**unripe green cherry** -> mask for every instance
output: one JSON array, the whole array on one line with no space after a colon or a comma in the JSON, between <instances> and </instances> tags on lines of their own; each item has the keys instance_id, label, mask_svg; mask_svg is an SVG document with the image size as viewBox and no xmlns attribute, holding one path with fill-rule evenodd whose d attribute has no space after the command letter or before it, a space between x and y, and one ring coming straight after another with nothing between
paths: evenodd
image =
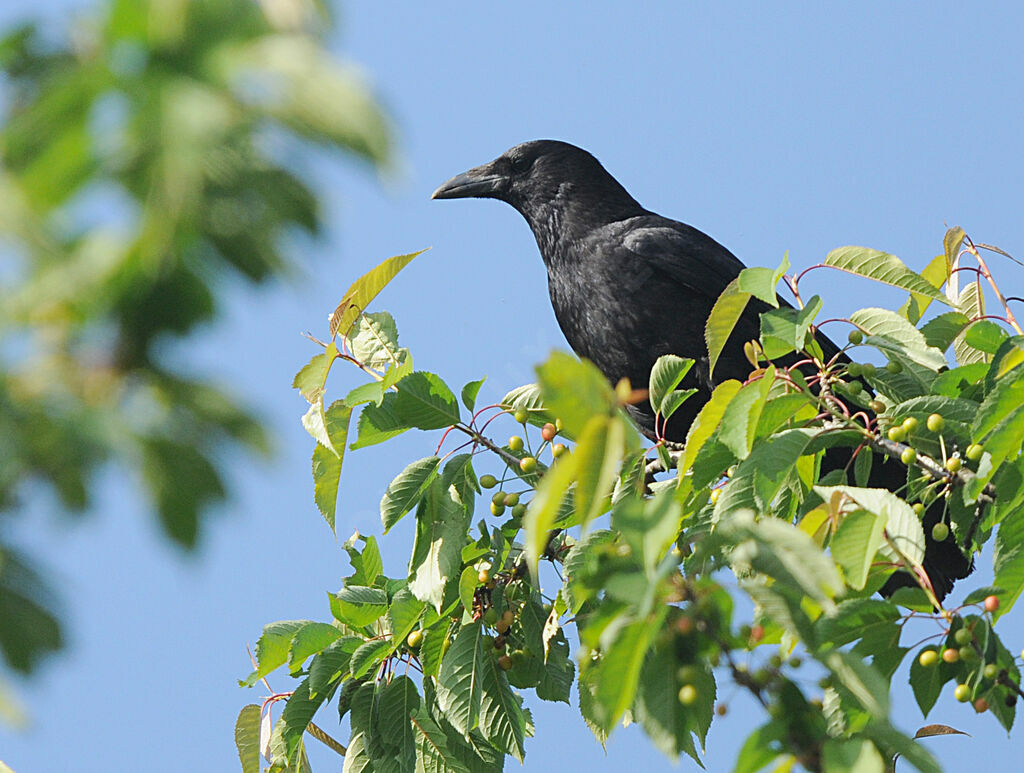
<instances>
[{"instance_id":1,"label":"unripe green cherry","mask_svg":"<svg viewBox=\"0 0 1024 773\"><path fill-rule=\"evenodd\" d=\"M896 360L890 360L886 366L887 371L891 373L896 374L902 372L903 368L902 364Z\"/></svg>"},{"instance_id":2,"label":"unripe green cherry","mask_svg":"<svg viewBox=\"0 0 1024 773\"><path fill-rule=\"evenodd\" d=\"M943 415L936 413L927 416L926 425L929 431L936 433L940 432L944 427L945 422Z\"/></svg>"},{"instance_id":3,"label":"unripe green cherry","mask_svg":"<svg viewBox=\"0 0 1024 773\"><path fill-rule=\"evenodd\" d=\"M490 511L492 515L496 517L501 516L505 512L505 508L504 504L500 504L493 502L490 505Z\"/></svg>"},{"instance_id":4,"label":"unripe green cherry","mask_svg":"<svg viewBox=\"0 0 1024 773\"><path fill-rule=\"evenodd\" d=\"M513 416L515 421L520 424L525 424L528 420L529 416L529 412L524 408L519 408L514 412Z\"/></svg>"},{"instance_id":5,"label":"unripe green cherry","mask_svg":"<svg viewBox=\"0 0 1024 773\"><path fill-rule=\"evenodd\" d=\"M900 459L901 458L902 463L908 466L913 464L917 458L917 453L915 449L908 447L902 451Z\"/></svg>"},{"instance_id":6,"label":"unripe green cherry","mask_svg":"<svg viewBox=\"0 0 1024 773\"><path fill-rule=\"evenodd\" d=\"M486 474L479 477L479 482L482 488L486 489L490 489L495 487L498 482L495 476L490 474Z\"/></svg>"},{"instance_id":7,"label":"unripe green cherry","mask_svg":"<svg viewBox=\"0 0 1024 773\"><path fill-rule=\"evenodd\" d=\"M947 459L946 464L946 468L949 472L954 473L958 472L962 466L962 461L959 456L954 456Z\"/></svg>"},{"instance_id":8,"label":"unripe green cherry","mask_svg":"<svg viewBox=\"0 0 1024 773\"><path fill-rule=\"evenodd\" d=\"M965 457L971 461L978 461L981 457L984 450L982 445L978 444L970 444L965 451Z\"/></svg>"},{"instance_id":9,"label":"unripe green cherry","mask_svg":"<svg viewBox=\"0 0 1024 773\"><path fill-rule=\"evenodd\" d=\"M505 504L507 496L504 491L499 491L494 493L492 497L492 503L499 506Z\"/></svg>"},{"instance_id":10,"label":"unripe green cherry","mask_svg":"<svg viewBox=\"0 0 1024 773\"><path fill-rule=\"evenodd\" d=\"M958 629L954 635L954 639L959 645L964 646L970 644L973 639L973 635L970 629L963 627Z\"/></svg>"},{"instance_id":11,"label":"unripe green cherry","mask_svg":"<svg viewBox=\"0 0 1024 773\"><path fill-rule=\"evenodd\" d=\"M855 345L859 345L863 340L863 334L861 330L855 328L849 332L848 336L848 340L851 344Z\"/></svg>"},{"instance_id":12,"label":"unripe green cherry","mask_svg":"<svg viewBox=\"0 0 1024 773\"><path fill-rule=\"evenodd\" d=\"M512 517L516 519L522 519L526 513L527 508L525 504L520 503L514 506L512 510Z\"/></svg>"},{"instance_id":13,"label":"unripe green cherry","mask_svg":"<svg viewBox=\"0 0 1024 773\"><path fill-rule=\"evenodd\" d=\"M555 443L552 447L552 456L557 459L567 452L567 448L564 444L560 443Z\"/></svg>"},{"instance_id":14,"label":"unripe green cherry","mask_svg":"<svg viewBox=\"0 0 1024 773\"><path fill-rule=\"evenodd\" d=\"M424 637L422 630L416 629L409 633L407 637L406 644L410 649L415 650L421 646Z\"/></svg>"},{"instance_id":15,"label":"unripe green cherry","mask_svg":"<svg viewBox=\"0 0 1024 773\"><path fill-rule=\"evenodd\" d=\"M529 474L535 472L537 468L537 461L535 457L527 456L520 460L520 467L523 472Z\"/></svg>"},{"instance_id":16,"label":"unripe green cherry","mask_svg":"<svg viewBox=\"0 0 1024 773\"><path fill-rule=\"evenodd\" d=\"M686 684L681 687L678 694L679 702L683 705L688 706L694 704L699 696L697 689L691 684Z\"/></svg>"},{"instance_id":17,"label":"unripe green cherry","mask_svg":"<svg viewBox=\"0 0 1024 773\"><path fill-rule=\"evenodd\" d=\"M863 363L861 367L860 371L863 376L870 377L874 375L876 370L875 366L871 363Z\"/></svg>"},{"instance_id":18,"label":"unripe green cherry","mask_svg":"<svg viewBox=\"0 0 1024 773\"><path fill-rule=\"evenodd\" d=\"M983 674L984 678L991 680L995 680L998 674L999 670L998 666L993 663L989 663L984 667Z\"/></svg>"},{"instance_id":19,"label":"unripe green cherry","mask_svg":"<svg viewBox=\"0 0 1024 773\"><path fill-rule=\"evenodd\" d=\"M921 666L926 668L931 667L937 664L939 660L939 656L937 651L933 649L928 649L921 652L919 656L918 661Z\"/></svg>"},{"instance_id":20,"label":"unripe green cherry","mask_svg":"<svg viewBox=\"0 0 1024 773\"><path fill-rule=\"evenodd\" d=\"M874 413L879 414L884 413L886 407L885 403L879 400L873 400L869 402L869 407Z\"/></svg>"},{"instance_id":21,"label":"unripe green cherry","mask_svg":"<svg viewBox=\"0 0 1024 773\"><path fill-rule=\"evenodd\" d=\"M911 416L906 418L902 423L901 426L905 433L909 433L913 432L917 429L919 425L919 420L915 417Z\"/></svg>"},{"instance_id":22,"label":"unripe green cherry","mask_svg":"<svg viewBox=\"0 0 1024 773\"><path fill-rule=\"evenodd\" d=\"M847 372L849 376L855 378L859 376L863 373L863 369L860 363L855 362L851 362L847 367Z\"/></svg>"},{"instance_id":23,"label":"unripe green cherry","mask_svg":"<svg viewBox=\"0 0 1024 773\"><path fill-rule=\"evenodd\" d=\"M524 442L522 437L513 435L509 438L508 443L508 447L511 451L516 452L521 451L524 446Z\"/></svg>"},{"instance_id":24,"label":"unripe green cherry","mask_svg":"<svg viewBox=\"0 0 1024 773\"><path fill-rule=\"evenodd\" d=\"M488 626L493 626L497 622L498 618L497 612L495 608L491 605L486 611L483 616L483 622Z\"/></svg>"},{"instance_id":25,"label":"unripe green cherry","mask_svg":"<svg viewBox=\"0 0 1024 773\"><path fill-rule=\"evenodd\" d=\"M925 511L925 507L923 503L917 502L912 505L912 508L916 515L919 517L923 515Z\"/></svg>"},{"instance_id":26,"label":"unripe green cherry","mask_svg":"<svg viewBox=\"0 0 1024 773\"><path fill-rule=\"evenodd\" d=\"M519 502L520 497L518 493L507 493L504 498L504 504L509 507L515 507Z\"/></svg>"},{"instance_id":27,"label":"unripe green cherry","mask_svg":"<svg viewBox=\"0 0 1024 773\"><path fill-rule=\"evenodd\" d=\"M889 440L896 442L899 442L903 440L905 436L905 432L901 426L894 426L889 428L886 434Z\"/></svg>"},{"instance_id":28,"label":"unripe green cherry","mask_svg":"<svg viewBox=\"0 0 1024 773\"><path fill-rule=\"evenodd\" d=\"M950 531L948 525L943 522L937 522L932 528L931 535L933 540L937 542L943 542L948 538Z\"/></svg>"},{"instance_id":29,"label":"unripe green cherry","mask_svg":"<svg viewBox=\"0 0 1024 773\"><path fill-rule=\"evenodd\" d=\"M966 684L958 684L954 691L954 696L958 702L966 702L970 697L971 692L970 687Z\"/></svg>"},{"instance_id":30,"label":"unripe green cherry","mask_svg":"<svg viewBox=\"0 0 1024 773\"><path fill-rule=\"evenodd\" d=\"M847 391L853 396L860 394L863 389L862 383L858 381L853 381L847 384Z\"/></svg>"}]
</instances>

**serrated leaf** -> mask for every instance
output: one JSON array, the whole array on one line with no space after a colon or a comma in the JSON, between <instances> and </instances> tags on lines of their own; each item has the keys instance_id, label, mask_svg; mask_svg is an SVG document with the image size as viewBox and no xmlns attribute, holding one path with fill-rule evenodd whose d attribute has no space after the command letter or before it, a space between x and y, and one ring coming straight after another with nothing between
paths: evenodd
<instances>
[{"instance_id":1,"label":"serrated leaf","mask_svg":"<svg viewBox=\"0 0 1024 773\"><path fill-rule=\"evenodd\" d=\"M403 423L424 430L444 428L459 423L461 418L457 401L454 395L441 378L434 374L423 371L417 371L406 376L395 384L397 392L392 406L395 413Z\"/></svg>"},{"instance_id":2,"label":"serrated leaf","mask_svg":"<svg viewBox=\"0 0 1024 773\"><path fill-rule=\"evenodd\" d=\"M773 309L762 314L760 318L761 343L766 357L774 359L784 356L794 351L801 351L807 346L807 338L813 321L823 305L819 296L813 296L802 309L785 308Z\"/></svg>"},{"instance_id":3,"label":"serrated leaf","mask_svg":"<svg viewBox=\"0 0 1024 773\"><path fill-rule=\"evenodd\" d=\"M380 504L381 519L386 533L417 504L431 483L436 477L440 457L430 456L411 463L391 481Z\"/></svg>"},{"instance_id":4,"label":"serrated leaf","mask_svg":"<svg viewBox=\"0 0 1024 773\"><path fill-rule=\"evenodd\" d=\"M346 292L330 317L330 331L332 339L338 334L347 335L359 315L364 312L368 305L387 284L411 261L427 250L421 250L413 253L395 256L387 259L355 281Z\"/></svg>"},{"instance_id":5,"label":"serrated leaf","mask_svg":"<svg viewBox=\"0 0 1024 773\"><path fill-rule=\"evenodd\" d=\"M312 456L312 474L314 482L314 497L316 506L334 532L338 489L340 481L341 465L341 459L329 449L322 445L317 443Z\"/></svg>"},{"instance_id":6,"label":"serrated leaf","mask_svg":"<svg viewBox=\"0 0 1024 773\"><path fill-rule=\"evenodd\" d=\"M955 339L970 323L970 319L965 315L957 311L950 311L939 315L928 322L919 329L924 336L927 344L945 352L952 344Z\"/></svg>"},{"instance_id":7,"label":"serrated leaf","mask_svg":"<svg viewBox=\"0 0 1024 773\"><path fill-rule=\"evenodd\" d=\"M832 250L825 258L824 264L850 273L903 289L922 296L948 304L946 297L933 285L921 276L911 270L895 255L864 247L848 246Z\"/></svg>"},{"instance_id":8,"label":"serrated leaf","mask_svg":"<svg viewBox=\"0 0 1024 773\"><path fill-rule=\"evenodd\" d=\"M327 623L311 622L297 631L293 637L290 645L289 660L289 669L294 672L311 656L317 654L333 642L342 636L342 632L334 626Z\"/></svg>"},{"instance_id":9,"label":"serrated leaf","mask_svg":"<svg viewBox=\"0 0 1024 773\"><path fill-rule=\"evenodd\" d=\"M482 688L479 728L481 733L490 744L503 753L509 754L522 763L525 755L526 720L518 699L512 692L505 674L499 667L497 658L485 656L481 664Z\"/></svg>"},{"instance_id":10,"label":"serrated leaf","mask_svg":"<svg viewBox=\"0 0 1024 773\"><path fill-rule=\"evenodd\" d=\"M715 387L709 400L701 409L688 431L682 458L679 463L680 476L690 470L702 447L717 429L728 406L740 390L742 385L738 380L728 380Z\"/></svg>"},{"instance_id":11,"label":"serrated leaf","mask_svg":"<svg viewBox=\"0 0 1024 773\"><path fill-rule=\"evenodd\" d=\"M468 411L473 412L475 407L475 403L479 392L487 377L479 380L471 381L464 385L461 391L461 399Z\"/></svg>"},{"instance_id":12,"label":"serrated leaf","mask_svg":"<svg viewBox=\"0 0 1024 773\"><path fill-rule=\"evenodd\" d=\"M864 588L875 555L884 543L885 521L882 517L864 510L858 510L849 514L843 519L830 543L830 550L835 560L844 570L847 582L853 588L859 590Z\"/></svg>"},{"instance_id":13,"label":"serrated leaf","mask_svg":"<svg viewBox=\"0 0 1024 773\"><path fill-rule=\"evenodd\" d=\"M964 340L969 345L988 354L995 354L1009 336L999 325L990 320L978 320L969 326L964 333Z\"/></svg>"},{"instance_id":14,"label":"serrated leaf","mask_svg":"<svg viewBox=\"0 0 1024 773\"><path fill-rule=\"evenodd\" d=\"M626 623L609 630L602 639L603 654L599 664L589 666L598 670L595 686L594 718L606 733L611 730L633 703L637 693L641 671L648 649L660 627L667 610L662 606L651 619L644 619ZM614 630L614 638L608 636Z\"/></svg>"},{"instance_id":15,"label":"serrated leaf","mask_svg":"<svg viewBox=\"0 0 1024 773\"><path fill-rule=\"evenodd\" d=\"M382 401L379 405L373 404L366 405L360 413L357 425L357 439L349 448L353 450L381 443L403 433L413 427L403 418L399 417L395 409L396 393L389 392L384 395Z\"/></svg>"},{"instance_id":16,"label":"serrated leaf","mask_svg":"<svg viewBox=\"0 0 1024 773\"><path fill-rule=\"evenodd\" d=\"M878 672L855 654L843 651L833 651L822 661L832 673L836 688L852 697L861 708L876 718L884 718L888 716L889 706L888 683Z\"/></svg>"},{"instance_id":17,"label":"serrated leaf","mask_svg":"<svg viewBox=\"0 0 1024 773\"><path fill-rule=\"evenodd\" d=\"M590 361L578 359L566 353L556 351L543 363L537 367L538 380L544 403L548 411L561 419L565 428L576 437L585 425L594 415L608 415L614 410L616 402L614 393L606 379Z\"/></svg>"},{"instance_id":18,"label":"serrated leaf","mask_svg":"<svg viewBox=\"0 0 1024 773\"><path fill-rule=\"evenodd\" d=\"M415 734L410 718L418 713L421 703L421 699L415 684L408 676L401 675L396 677L382 690L380 702L380 736L386 746L398 750L408 749L414 755Z\"/></svg>"},{"instance_id":19,"label":"serrated leaf","mask_svg":"<svg viewBox=\"0 0 1024 773\"><path fill-rule=\"evenodd\" d=\"M388 610L388 615L391 625L392 638L400 645L420 620L426 607L425 603L414 596L407 586L395 593Z\"/></svg>"},{"instance_id":20,"label":"serrated leaf","mask_svg":"<svg viewBox=\"0 0 1024 773\"><path fill-rule=\"evenodd\" d=\"M740 289L738 277L729 283L716 300L705 326L705 342L709 356L709 370L712 375L720 355L748 304L751 294Z\"/></svg>"},{"instance_id":21,"label":"serrated leaf","mask_svg":"<svg viewBox=\"0 0 1024 773\"><path fill-rule=\"evenodd\" d=\"M449 746L449 739L425 709L422 708L411 717L411 723L416 731L416 773L470 773L469 769L453 752Z\"/></svg>"},{"instance_id":22,"label":"serrated leaf","mask_svg":"<svg viewBox=\"0 0 1024 773\"><path fill-rule=\"evenodd\" d=\"M261 712L259 704L250 704L243 707L236 720L234 731L234 738L242 769L242 773L259 773L260 763L260 734Z\"/></svg>"},{"instance_id":23,"label":"serrated leaf","mask_svg":"<svg viewBox=\"0 0 1024 773\"><path fill-rule=\"evenodd\" d=\"M439 480L435 479L419 502L416 515L417 525L412 555L409 566L409 589L420 600L429 603L439 612L448 581L461 571L461 552L467 538L469 514L461 504L453 499L448 489L441 486Z\"/></svg>"},{"instance_id":24,"label":"serrated leaf","mask_svg":"<svg viewBox=\"0 0 1024 773\"><path fill-rule=\"evenodd\" d=\"M679 384L692 367L694 360L669 354L659 357L652 368L649 381L649 401L655 413L667 418L665 401L675 391Z\"/></svg>"},{"instance_id":25,"label":"serrated leaf","mask_svg":"<svg viewBox=\"0 0 1024 773\"><path fill-rule=\"evenodd\" d=\"M885 528L887 543L900 552L891 556L892 560L899 560L899 555L905 558L915 566L920 566L924 556L924 535L920 520L908 503L888 490L845 486L815 486L815 491L827 502L831 501L834 493L845 495L862 508L885 519ZM882 553L886 552L887 548L883 546Z\"/></svg>"},{"instance_id":26,"label":"serrated leaf","mask_svg":"<svg viewBox=\"0 0 1024 773\"><path fill-rule=\"evenodd\" d=\"M265 626L257 642L254 654L257 665L256 669L239 684L248 688L254 685L264 676L287 662L293 636L304 626L313 624L313 621L306 620L277 621Z\"/></svg>"},{"instance_id":27,"label":"serrated leaf","mask_svg":"<svg viewBox=\"0 0 1024 773\"><path fill-rule=\"evenodd\" d=\"M345 343L354 358L365 366L383 371L388 366L399 365L403 359L398 342L397 324L389 312L361 313L353 323L349 332L345 337Z\"/></svg>"},{"instance_id":28,"label":"serrated leaf","mask_svg":"<svg viewBox=\"0 0 1024 773\"><path fill-rule=\"evenodd\" d=\"M395 648L395 643L387 639L370 639L359 646L352 654L349 667L354 679L360 679L370 674Z\"/></svg>"},{"instance_id":29,"label":"serrated leaf","mask_svg":"<svg viewBox=\"0 0 1024 773\"><path fill-rule=\"evenodd\" d=\"M865 341L889 353L901 354L911 361L932 371L936 371L947 366L945 358L940 350L928 345L923 334L905 319L892 311L878 308L866 308L854 312L849 319L867 335L877 339Z\"/></svg>"},{"instance_id":30,"label":"serrated leaf","mask_svg":"<svg viewBox=\"0 0 1024 773\"><path fill-rule=\"evenodd\" d=\"M321 398L328 375L332 365L339 354L335 344L330 342L324 352L316 355L297 373L293 380L292 386L300 391L310 404Z\"/></svg>"},{"instance_id":31,"label":"serrated leaf","mask_svg":"<svg viewBox=\"0 0 1024 773\"><path fill-rule=\"evenodd\" d=\"M993 558L994 584L1004 590L1000 597L1000 607L995 614L997 618L1007 613L1014 605L1024 590L1024 508L1019 508L1000 523L996 538Z\"/></svg>"},{"instance_id":32,"label":"serrated leaf","mask_svg":"<svg viewBox=\"0 0 1024 773\"><path fill-rule=\"evenodd\" d=\"M714 712L716 685L712 670L706 666L693 665L686 668L686 683L696 688L697 700L691 705L681 705L678 695L683 683L677 675L679 668L674 654L662 648L656 648L648 653L641 673L634 710L635 718L658 748L672 760L685 752L703 767L694 742L694 735L703 749Z\"/></svg>"},{"instance_id":33,"label":"serrated leaf","mask_svg":"<svg viewBox=\"0 0 1024 773\"><path fill-rule=\"evenodd\" d=\"M956 297L956 309L972 320L983 318L985 312L984 294L981 289L980 280L975 280L967 283ZM962 333L954 339L953 347L958 364L963 365L988 361L989 357L986 353L975 348L966 342L965 335ZM950 287L954 287L951 279ZM959 275L953 273L954 278Z\"/></svg>"},{"instance_id":34,"label":"serrated leaf","mask_svg":"<svg viewBox=\"0 0 1024 773\"><path fill-rule=\"evenodd\" d=\"M561 509L563 503L576 476L577 469L576 462L577 455L573 453L561 457L542 477L529 504L523 523L525 534L525 552L532 572L536 571L537 564L546 547L550 532ZM598 421L604 417L595 417Z\"/></svg>"},{"instance_id":35,"label":"serrated leaf","mask_svg":"<svg viewBox=\"0 0 1024 773\"><path fill-rule=\"evenodd\" d=\"M491 657L484 653L481 642L482 628L479 623L472 623L463 626L456 635L442 661L437 681L437 696L439 706L453 726L461 733L468 734L478 726L483 696L483 671L485 657Z\"/></svg>"},{"instance_id":36,"label":"serrated leaf","mask_svg":"<svg viewBox=\"0 0 1024 773\"><path fill-rule=\"evenodd\" d=\"M387 592L379 588L362 586L348 585L336 593L328 593L332 613L337 620L353 628L361 628L374 622L386 613L388 605Z\"/></svg>"}]
</instances>

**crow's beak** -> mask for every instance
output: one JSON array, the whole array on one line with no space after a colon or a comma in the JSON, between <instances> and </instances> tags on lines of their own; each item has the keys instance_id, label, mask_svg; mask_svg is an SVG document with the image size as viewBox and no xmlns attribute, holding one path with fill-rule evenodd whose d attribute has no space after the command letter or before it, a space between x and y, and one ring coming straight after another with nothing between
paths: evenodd
<instances>
[{"instance_id":1,"label":"crow's beak","mask_svg":"<svg viewBox=\"0 0 1024 773\"><path fill-rule=\"evenodd\" d=\"M450 179L435 190L430 198L435 199L478 198L499 198L507 179L503 175L495 173L491 164L486 164L469 170Z\"/></svg>"}]
</instances>

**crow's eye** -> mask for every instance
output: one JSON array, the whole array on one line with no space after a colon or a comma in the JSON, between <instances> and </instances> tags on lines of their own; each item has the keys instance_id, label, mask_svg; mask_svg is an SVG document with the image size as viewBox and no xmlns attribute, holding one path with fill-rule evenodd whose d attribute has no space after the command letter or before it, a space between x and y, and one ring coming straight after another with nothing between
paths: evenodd
<instances>
[{"instance_id":1,"label":"crow's eye","mask_svg":"<svg viewBox=\"0 0 1024 773\"><path fill-rule=\"evenodd\" d=\"M521 174L527 172L531 167L533 162L532 158L519 155L510 158L510 166L512 171L517 174Z\"/></svg>"}]
</instances>

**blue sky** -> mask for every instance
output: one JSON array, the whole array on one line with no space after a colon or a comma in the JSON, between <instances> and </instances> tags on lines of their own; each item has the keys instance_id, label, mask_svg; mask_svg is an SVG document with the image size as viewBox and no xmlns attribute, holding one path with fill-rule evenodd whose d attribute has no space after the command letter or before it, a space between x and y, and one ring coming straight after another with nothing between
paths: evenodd
<instances>
[{"instance_id":1,"label":"blue sky","mask_svg":"<svg viewBox=\"0 0 1024 773\"><path fill-rule=\"evenodd\" d=\"M443 180L524 140L549 136L588 147L643 205L706 230L749 264L775 266L786 249L795 268L810 266L836 245L861 244L893 252L917 269L938 252L946 225L962 224L973 238L1024 256L1021 78L1024 58L1018 38L1024 19L1019 3L994 3L981 10L953 3L828 4L548 3L523 0L514 4L349 3L342 7L336 49L362 64L397 126L400 162L382 179L352 161L319 158L314 171L326 188L330 229L323 243L300 247L307 275L270 291L231 285L227 318L177 355L192 368L233 385L264 416L279 440L273 461L240 460L232 466L233 501L208 521L201 549L187 556L166 544L123 471L107 470L94 514L74 520L55 514L52 501L37 501L11 532L47 566L63 594L70 646L31 681L16 683L36 721L24 735L0 727L0 757L20 773L33 771L236 770L231 728L240 706L263 696L235 685L250 667L245 651L267 621L329 615L324 591L337 589L349 568L340 544L354 529L379 535L378 498L404 462L432 452L435 434L408 434L394 443L353 453L345 460L336 542L312 505L308 462L313 443L298 423L305 404L289 385L294 372L315 352L300 331L318 331L351 280L387 256L430 246L377 301L393 313L418 365L456 384L487 374L482 399L532 379L532 366L564 343L548 304L544 273L533 238L518 214L495 201L431 202L428 195ZM669 768L635 727L617 731L603 753L572 708L530 700L540 732L528 746L526 770ZM937 738L928 744L950 770L984 760L995 769L1013 769L1020 755L995 722L945 698L928 718L968 730L973 737ZM824 296L826 317L844 316L860 306L896 303L899 295L836 273L814 272L803 285ZM726 688L731 711L709 734L708 770L729 770L756 716L739 695ZM7 1L0 10L0 24L32 13L58 19L82 0ZM901 671L894 679L895 718L905 730L924 724ZM386 570L402 572L411 536L406 523L387 539ZM1024 269L993 259L1007 294L1024 295ZM1024 623L1009 619L999 626L1012 651L1024 646ZM330 754L314 750L317 771L340 768ZM342 375L331 382L339 396L349 384ZM283 691L291 682L278 676L270 683Z\"/></svg>"}]
</instances>

